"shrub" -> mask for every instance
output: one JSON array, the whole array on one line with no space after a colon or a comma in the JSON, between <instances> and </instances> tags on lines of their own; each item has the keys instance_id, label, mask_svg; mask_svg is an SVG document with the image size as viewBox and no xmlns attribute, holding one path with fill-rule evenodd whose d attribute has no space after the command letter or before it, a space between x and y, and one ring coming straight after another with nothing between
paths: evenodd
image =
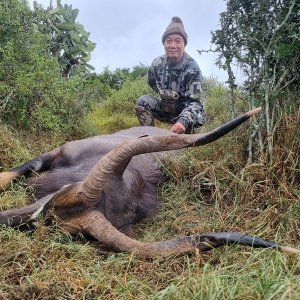
<instances>
[{"instance_id":1,"label":"shrub","mask_svg":"<svg viewBox=\"0 0 300 300\"><path fill-rule=\"evenodd\" d=\"M0 46L0 116L2 121L17 128L35 130L69 131L74 129L78 123L79 117L87 111L88 106L77 99L77 95L82 86L82 79L76 75L68 80L62 78L60 68L56 59L49 56L46 50L48 38L46 34L41 34L33 24L33 15L26 2L15 0L5 2L0 8L0 29L5 33L1 37Z\"/></svg>"},{"instance_id":2,"label":"shrub","mask_svg":"<svg viewBox=\"0 0 300 300\"><path fill-rule=\"evenodd\" d=\"M139 96L146 94L153 94L153 92L148 85L145 77L139 77L135 80L129 79L123 83L122 87L118 90L113 91L111 95L104 101L94 106L92 112L87 117L84 122L87 127L93 132L103 133L110 132L139 125L138 121L135 115L135 103Z\"/></svg>"}]
</instances>

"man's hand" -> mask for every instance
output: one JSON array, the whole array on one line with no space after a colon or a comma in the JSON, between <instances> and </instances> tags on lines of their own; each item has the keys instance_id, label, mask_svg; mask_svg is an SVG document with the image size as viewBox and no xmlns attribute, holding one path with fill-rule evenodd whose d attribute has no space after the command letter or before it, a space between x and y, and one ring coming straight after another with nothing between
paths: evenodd
<instances>
[{"instance_id":1,"label":"man's hand","mask_svg":"<svg viewBox=\"0 0 300 300\"><path fill-rule=\"evenodd\" d=\"M181 134L185 133L186 129L186 128L182 123L178 122L176 123L172 126L171 131L178 134Z\"/></svg>"}]
</instances>

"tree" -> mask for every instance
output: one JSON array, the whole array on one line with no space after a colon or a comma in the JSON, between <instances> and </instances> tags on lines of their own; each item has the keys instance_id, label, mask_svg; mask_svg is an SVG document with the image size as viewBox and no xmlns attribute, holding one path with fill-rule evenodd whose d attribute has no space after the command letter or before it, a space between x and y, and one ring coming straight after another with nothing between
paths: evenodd
<instances>
[{"instance_id":1,"label":"tree","mask_svg":"<svg viewBox=\"0 0 300 300\"><path fill-rule=\"evenodd\" d=\"M40 33L34 23L35 16L25 1L19 0L0 0L0 117L2 122L12 125L18 128L34 130L36 129L61 130L71 129L76 126L79 114L83 114L86 108L86 104L79 102L76 97L81 80L77 75L66 81L61 75L58 61L49 55L47 51L48 37L47 33Z\"/></svg>"},{"instance_id":2,"label":"tree","mask_svg":"<svg viewBox=\"0 0 300 300\"><path fill-rule=\"evenodd\" d=\"M264 155L266 153L271 161L273 156L274 138L277 126L281 121L281 117L285 112L293 113L299 106L299 97L289 97L290 101L286 101L287 94L299 93L300 73L300 32L299 28L300 20L299 10L300 6L298 0L228 0L227 5L227 10L221 14L220 21L221 29L214 32L212 36L212 41L216 46L216 50L220 53L217 63L228 72L228 83L232 89L236 83L232 70L235 63L243 70L244 80L243 86L250 109L254 106L263 106L263 112L260 119L256 121L253 125L249 140L249 161L253 161L253 145L254 139L258 142L260 155Z\"/></svg>"},{"instance_id":3,"label":"tree","mask_svg":"<svg viewBox=\"0 0 300 300\"><path fill-rule=\"evenodd\" d=\"M50 1L50 6L46 9L44 9L34 0L34 9L36 16L35 22L38 26L38 30L42 33L48 34L49 38L49 42L47 49L52 56L56 57L61 67L62 76L67 78L76 74L85 75L95 68L88 63L89 59L90 61L91 53L95 49L95 44L89 40L90 33L86 32L83 25L76 22L79 11L78 9L73 9L71 5L62 5L60 0L57 0L57 7L52 7L52 1Z\"/></svg>"}]
</instances>

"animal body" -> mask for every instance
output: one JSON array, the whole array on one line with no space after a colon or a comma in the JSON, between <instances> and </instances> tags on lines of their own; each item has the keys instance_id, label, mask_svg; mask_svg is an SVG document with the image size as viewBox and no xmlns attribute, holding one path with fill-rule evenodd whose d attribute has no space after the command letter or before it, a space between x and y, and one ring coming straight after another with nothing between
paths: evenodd
<instances>
[{"instance_id":1,"label":"animal body","mask_svg":"<svg viewBox=\"0 0 300 300\"><path fill-rule=\"evenodd\" d=\"M241 244L255 247L276 248L282 251L300 253L297 249L280 245L251 236L233 232L219 232L180 237L170 240L150 243L137 241L133 237L132 225L144 218L152 215L159 209L158 188L162 175L159 159L169 151L173 151L184 148L203 145L214 141L232 130L261 109L255 109L206 134L179 135L163 129L145 126L127 129L111 135L103 135L70 142L31 160L9 171L0 173L0 188L5 189L12 180L20 176L43 172L42 176L36 177L34 184L36 193L36 201L26 207L4 211L0 213L0 224L16 227L25 224L29 227L34 228L37 218L42 214L49 220L55 218L63 228L72 234L83 233L96 239L108 247L119 252L135 251L141 256L151 257L156 256L179 255L193 252L197 248L201 250L208 250L228 244Z\"/></svg>"}]
</instances>

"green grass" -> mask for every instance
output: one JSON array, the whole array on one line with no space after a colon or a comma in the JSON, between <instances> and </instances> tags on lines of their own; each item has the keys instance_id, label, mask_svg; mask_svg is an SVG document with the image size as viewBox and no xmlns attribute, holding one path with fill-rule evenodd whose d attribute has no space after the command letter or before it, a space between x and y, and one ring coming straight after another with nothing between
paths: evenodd
<instances>
[{"instance_id":1,"label":"green grass","mask_svg":"<svg viewBox=\"0 0 300 300\"><path fill-rule=\"evenodd\" d=\"M96 134L105 133L111 133L123 129L140 125L135 115L135 102L142 94L153 94L149 87L145 78L140 78L135 81L128 81L124 83L122 89L114 91L110 97L105 101L99 104L95 105L93 111L87 116L83 122L83 131Z\"/></svg>"},{"instance_id":2,"label":"green grass","mask_svg":"<svg viewBox=\"0 0 300 300\"><path fill-rule=\"evenodd\" d=\"M69 235L54 227L50 228L42 225L33 233L23 233L13 229L2 227L0 231L1 248L0 253L0 299L223 299L298 299L300 294L300 265L299 256L279 253L273 250L256 250L240 246L225 247L208 253L196 253L190 256L147 259L138 258L135 254L119 254L112 252L95 242L88 241L83 236L73 240ZM167 180L161 187L162 209L158 215L135 226L136 238L145 241L153 241L202 232L228 230L244 231L299 248L300 244L296 234L299 229L299 215L291 213L298 204L290 204L280 211L280 206L283 202L273 199L265 209L257 209L257 202L227 201L221 201L224 197L223 193L228 193L223 182L230 179L219 172L222 168L213 170L211 163L203 162L196 166L195 152L190 151L177 159L167 161L164 166ZM14 206L23 204L26 198L26 185L20 187L14 186L1 196L1 203L5 202L8 207L10 200ZM202 181L194 181L192 186L190 178L198 174L201 169L207 180L213 181L215 192L211 192L208 199L207 191L201 191ZM240 185L232 183L233 191ZM259 201L271 201L266 198ZM278 210L273 210L276 205Z\"/></svg>"},{"instance_id":3,"label":"green grass","mask_svg":"<svg viewBox=\"0 0 300 300\"><path fill-rule=\"evenodd\" d=\"M96 132L96 131L102 133L108 133L106 132L112 133L122 129L138 126L139 124L137 118L134 116L125 114L118 112L117 114L116 112L112 113L109 109L103 108L99 108L96 110L90 115L89 120L90 127ZM134 110L134 106L132 106L133 111Z\"/></svg>"},{"instance_id":4,"label":"green grass","mask_svg":"<svg viewBox=\"0 0 300 300\"><path fill-rule=\"evenodd\" d=\"M296 299L300 294L299 276L300 264L297 256L277 253L276 251L250 249L243 247L227 247L207 253L175 258L140 259L133 254L116 254L102 248L96 243L92 243L82 239L73 240L58 229L51 229L42 226L33 234L25 234L12 229L4 228L0 231L1 253L0 297L4 299ZM207 220L199 214L197 219L197 208L189 209L190 204L186 202L186 207L180 209L179 205L168 212L164 208L163 212L152 220L148 220L142 223L138 231L138 239L153 240L186 234L185 230L195 231L199 227L206 226ZM171 213L171 217L165 217Z\"/></svg>"}]
</instances>

